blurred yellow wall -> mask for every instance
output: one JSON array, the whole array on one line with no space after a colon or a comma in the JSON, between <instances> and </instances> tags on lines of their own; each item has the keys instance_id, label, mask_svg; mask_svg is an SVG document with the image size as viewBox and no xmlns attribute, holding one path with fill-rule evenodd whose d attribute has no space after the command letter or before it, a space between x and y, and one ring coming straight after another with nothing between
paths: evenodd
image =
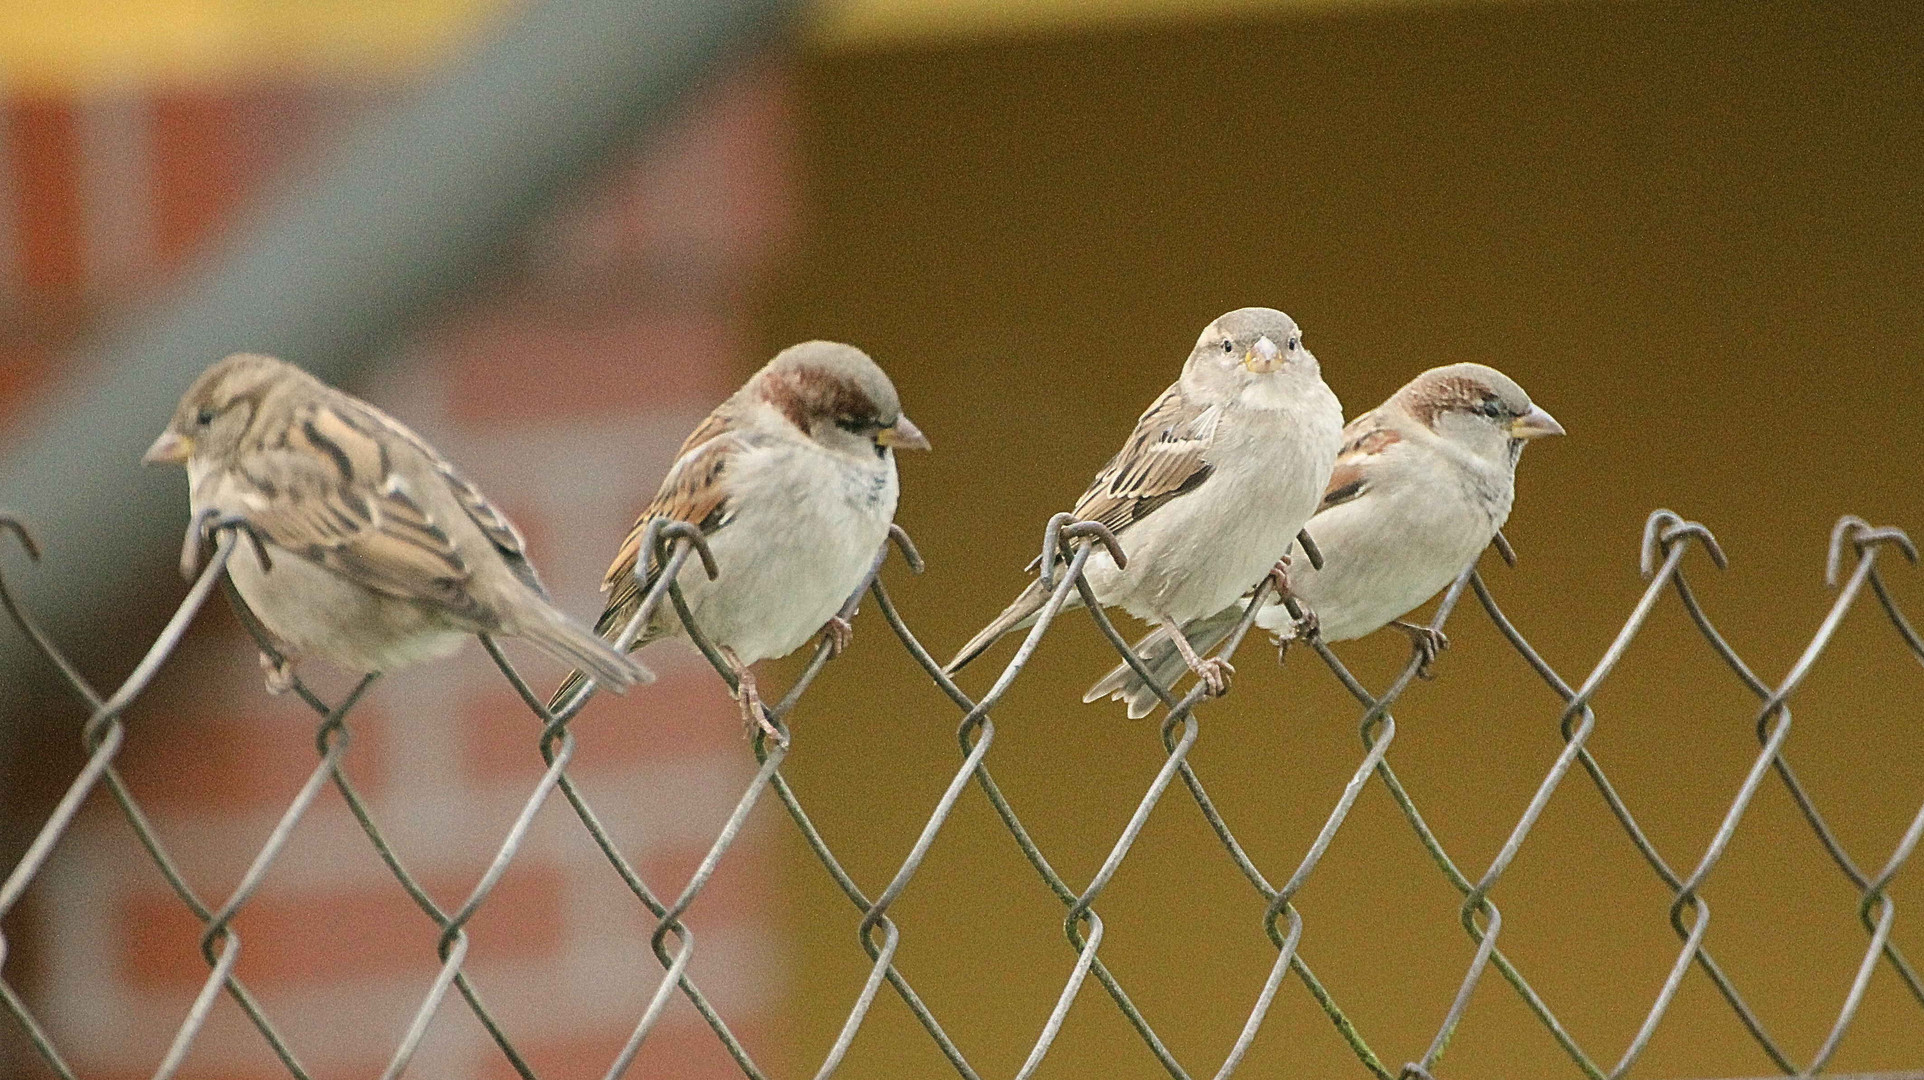
<instances>
[{"instance_id":1,"label":"blurred yellow wall","mask_svg":"<svg viewBox=\"0 0 1924 1080\"><path fill-rule=\"evenodd\" d=\"M1780 676L1823 616L1826 529L1845 511L1924 532L1919 432L1924 412L1924 19L1912 5L1745 2L1446 7L1208 21L983 43L852 50L804 60L807 232L764 299L767 348L815 335L857 341L888 366L935 453L905 459L901 518L930 561L926 577L890 576L906 617L945 656L1018 590L1048 514L1068 507L1215 314L1240 304L1276 304L1295 315L1352 414L1433 364L1480 359L1514 374L1571 432L1526 454L1512 526L1522 565L1484 569L1525 632L1574 682L1602 652L1640 592L1636 544L1646 512L1667 505L1716 529L1735 564L1722 575L1693 553L1689 572L1737 646L1762 673ZM1580 771L1570 775L1494 896L1507 918L1502 941L1575 1036L1609 1068L1635 1031L1678 950L1663 890ZM897 908L902 967L985 1077L1014 1075L1071 969L1060 907L971 788ZM1213 1074L1276 956L1260 929L1261 905L1177 787L1098 906L1108 926L1102 953L1193 1076ZM1370 788L1302 896L1303 953L1393 1072L1426 1048L1473 953L1449 889L1379 786ZM854 645L802 704L788 774L832 845L872 896L894 872L957 764L953 711L901 653L870 606ZM1407 695L1391 760L1451 852L1474 875L1487 865L1559 749L1556 700L1503 645L1472 601L1459 610L1438 680ZM1711 948L1799 1062L1822 1041L1863 951L1853 894L1771 778L1708 885ZM1672 864L1694 864L1752 760L1754 704L1667 601L1599 699L1594 751ZM1078 887L1089 879L1163 758L1155 727L1078 697L1112 661L1084 621L1068 619L1000 710L990 765L1054 864ZM1234 693L1206 709L1193 761L1239 836L1275 883L1293 870L1360 756L1353 705L1307 653L1282 668L1252 639ZM1924 796L1919 667L1868 609L1855 614L1799 699L1788 754L1859 862L1880 866ZM790 922L800 934L794 1067L819 1063L867 974L854 913L788 826ZM1488 973L1437 1075L1480 1079L1579 1075L1501 979ZM1746 1076L1775 1071L1695 969L1633 1077ZM1239 1076L1366 1076L1293 976ZM1038 1076L1157 1078L1164 1073L1092 980ZM1924 1067L1924 1010L1882 969L1834 1070ZM947 1076L939 1055L886 986L840 1077ZM1924 960L1923 867L1915 858L1897 880L1896 941ZM1365 677L1382 681L1405 654L1401 636L1338 646ZM979 692L1010 653L1006 644L963 680ZM1889 576L1915 608L1924 590L1896 559Z\"/></svg>"},{"instance_id":2,"label":"blurred yellow wall","mask_svg":"<svg viewBox=\"0 0 1924 1080\"><path fill-rule=\"evenodd\" d=\"M513 0L307 0L295 3L270 0L12 0L0 4L0 84L8 93L109 91L151 85L223 85L268 77L291 79L347 75L376 77L415 72L448 52L500 12L520 5Z\"/></svg>"},{"instance_id":3,"label":"blurred yellow wall","mask_svg":"<svg viewBox=\"0 0 1924 1080\"><path fill-rule=\"evenodd\" d=\"M1069 30L1107 25L1151 26L1205 18L1334 12L1347 10L1513 3L1519 0L817 0L808 7L807 24L812 44L827 49L858 48Z\"/></svg>"},{"instance_id":4,"label":"blurred yellow wall","mask_svg":"<svg viewBox=\"0 0 1924 1080\"><path fill-rule=\"evenodd\" d=\"M0 0L0 86L14 92L91 91L157 84L224 84L263 77L384 76L413 73L439 58L502 13L527 6L523 0L116 0ZM829 52L927 41L1127 23L1152 24L1220 15L1500 2L1515 0L817 0L804 6L805 39L814 50ZM550 6L565 17L565 1Z\"/></svg>"}]
</instances>

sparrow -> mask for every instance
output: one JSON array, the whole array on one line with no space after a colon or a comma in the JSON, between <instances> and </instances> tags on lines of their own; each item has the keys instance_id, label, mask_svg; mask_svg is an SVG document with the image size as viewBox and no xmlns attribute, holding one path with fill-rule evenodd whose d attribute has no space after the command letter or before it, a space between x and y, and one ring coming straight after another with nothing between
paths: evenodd
<instances>
[{"instance_id":1,"label":"sparrow","mask_svg":"<svg viewBox=\"0 0 1924 1080\"><path fill-rule=\"evenodd\" d=\"M253 542L237 545L227 563L228 577L248 607L279 643L286 662L264 660L271 692L292 686L291 661L313 654L357 673L389 672L454 651L471 633L518 638L620 691L653 677L554 606L527 558L523 539L507 518L426 441L378 408L326 385L292 364L265 355L238 353L209 366L185 392L170 422L144 455L144 462L184 464L190 481L191 539L204 527L230 523L244 528Z\"/></svg>"},{"instance_id":2,"label":"sparrow","mask_svg":"<svg viewBox=\"0 0 1924 1080\"><path fill-rule=\"evenodd\" d=\"M1409 634L1423 656L1423 673L1447 640L1427 627L1404 622L1401 617L1436 594L1470 566L1508 518L1514 498L1514 470L1525 444L1537 438L1565 433L1563 427L1506 375L1481 364L1461 363L1427 370L1343 429L1344 444L1317 511L1304 528L1324 556L1324 565L1293 570L1289 581L1295 597L1315 615L1315 630L1325 641L1350 641L1390 624ZM1125 663L1090 688L1085 703L1105 696L1126 701L1131 718L1145 716L1158 703L1158 696ZM1165 687L1181 676L1181 651L1165 626L1138 641L1134 651ZM1183 628L1190 650L1205 653L1226 638L1245 612L1240 602ZM1255 624L1278 635L1281 648L1304 632L1278 600L1260 609Z\"/></svg>"},{"instance_id":3,"label":"sparrow","mask_svg":"<svg viewBox=\"0 0 1924 1080\"><path fill-rule=\"evenodd\" d=\"M613 640L633 616L662 571L651 563L640 581L635 573L647 527L656 517L693 524L701 531L719 571L712 581L698 564L686 565L677 580L696 626L713 643L736 677L734 696L751 731L758 725L779 742L784 736L769 722L749 666L761 659L783 656L825 630L836 653L847 646L851 629L837 614L866 578L890 530L899 494L895 450L930 448L929 441L902 411L894 384L867 354L851 345L813 340L784 349L700 423L684 442L660 487L622 543L601 586L610 595L595 630ZM658 605L631 647L689 635L671 603ZM559 709L574 691L579 677L570 677L555 693L551 707Z\"/></svg>"},{"instance_id":4,"label":"sparrow","mask_svg":"<svg viewBox=\"0 0 1924 1080\"><path fill-rule=\"evenodd\" d=\"M1169 629L1220 610L1257 585L1282 559L1296 533L1313 513L1341 444L1342 410L1294 321L1281 311L1253 306L1226 313L1204 328L1176 381L1145 411L1120 451L1102 469L1075 505L1074 517L1108 526L1124 551L1126 566L1119 568L1106 549L1097 549L1086 562L1084 574L1098 602ZM1038 579L960 651L944 670L952 675L1004 635L1031 625L1050 593ZM1215 696L1225 692L1233 669L1224 658L1202 659L1177 635L1183 659ZM1079 593L1070 593L1067 606L1081 606Z\"/></svg>"}]
</instances>

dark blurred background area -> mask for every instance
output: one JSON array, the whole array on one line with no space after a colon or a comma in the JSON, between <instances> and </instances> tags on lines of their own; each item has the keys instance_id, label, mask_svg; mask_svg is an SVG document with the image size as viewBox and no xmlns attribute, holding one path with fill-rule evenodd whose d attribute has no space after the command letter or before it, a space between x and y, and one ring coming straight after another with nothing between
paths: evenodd
<instances>
[{"instance_id":1,"label":"dark blurred background area","mask_svg":"<svg viewBox=\"0 0 1924 1080\"><path fill-rule=\"evenodd\" d=\"M1780 678L1824 618L1826 534L1841 513L1917 530L1924 309L1924 13L1901 3L1031 3L848 0L803 10L785 32L722 56L651 126L552 183L415 316L382 329L349 383L437 442L519 520L556 595L587 615L604 561L689 426L778 347L812 336L856 342L888 369L935 452L904 460L901 521L930 563L924 577L886 571L907 622L943 656L1016 594L1050 513L1068 508L1215 315L1249 303L1288 310L1352 416L1429 366L1474 359L1510 373L1570 431L1525 454L1509 535L1521 562L1481 566L1498 601L1566 679L1586 675L1643 591L1636 556L1646 514L1665 506L1714 530L1733 565L1686 562L1713 618L1764 678ZM9 92L2 146L0 456L32 439L93 355L339 162L330 148L451 76L530 10L449 0L230 23L198 66L119 69L88 52ZM6 970L91 1075L146 1075L203 976L196 927L103 803L8 918ZM242 962L322 1076L376 1070L433 972L433 932L325 802L239 926L284 944ZM1565 780L1497 891L1505 948L1575 1038L1607 1066L1635 1034L1678 952L1665 889L1579 771ZM972 788L896 908L901 967L983 1076L1016 1072L1075 963L1057 902ZM601 1075L655 984L647 921L564 811L550 807L469 962L546 1076ZM1166 798L1101 902L1104 959L1193 1076L1215 1072L1274 961L1261 903L1180 790ZM312 761L308 720L261 694L251 648L214 612L162 687L131 712L122 768L212 893L227 888ZM1474 953L1451 889L1380 786L1369 788L1301 895L1304 957L1392 1071L1428 1046ZM874 895L896 870L958 763L953 710L867 606L851 649L802 701L785 774L854 878ZM814 1070L869 971L849 902L772 803L694 918L720 1006L780 1076ZM353 757L412 857L458 902L540 768L533 723L475 649L384 688ZM1592 750L1671 865L1694 866L1756 755L1756 704L1668 597L1598 696ZM1391 761L1432 828L1471 877L1489 864L1559 751L1560 703L1466 599L1435 679L1403 698ZM1802 1061L1829 1032L1866 944L1852 889L1771 777L1703 890L1715 916L1706 941L1777 1040ZM1165 755L1154 725L1079 696L1114 660L1086 619L1065 618L996 715L995 775L1055 866L1078 887L1097 869ZM1190 756L1228 822L1273 882L1295 869L1362 755L1355 703L1306 650L1279 667L1256 635ZM1859 864L1881 866L1924 799L1923 672L1882 617L1860 604L1798 697L1786 754ZM663 685L582 715L582 769L661 890L685 880L753 766L719 682L688 657L662 657ZM8 868L79 766L79 706L22 663L0 732ZM1693 969L1633 1075L1679 1080L1775 1072L1702 971ZM1580 1075L1510 986L1486 972L1437 1076ZM1368 1075L1297 977L1289 977L1240 1074ZM1924 1067L1924 1003L1883 967L1830 1068L1863 1073ZM1165 1071L1092 982L1038 1076L1162 1077ZM65 638L104 684L120 678L183 589L170 572L184 501L112 633ZM944 1076L948 1063L885 987L838 1076ZM419 1076L511 1076L481 1030L451 1005L431 1036ZM271 1056L227 1001L188 1071L223 1077L277 1076ZM735 1074L681 1001L639 1067L681 1077ZM1383 633L1336 650L1378 686L1407 656L1403 636ZM1895 878L1895 943L1920 956L1914 862ZM152 41L203 41L208 26L153 3ZM0 1024L0 1069L48 1076L17 1030ZM979 692L1013 648L1005 644L962 680ZM1886 561L1900 603L1924 595L1897 558ZM177 474L141 479L177 499ZM40 572L4 554L10 581Z\"/></svg>"}]
</instances>

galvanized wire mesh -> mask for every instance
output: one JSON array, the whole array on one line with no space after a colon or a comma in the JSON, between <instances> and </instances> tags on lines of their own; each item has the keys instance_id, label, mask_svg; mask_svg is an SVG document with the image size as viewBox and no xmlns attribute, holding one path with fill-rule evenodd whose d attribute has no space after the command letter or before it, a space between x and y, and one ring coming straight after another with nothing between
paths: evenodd
<instances>
[{"instance_id":1,"label":"galvanized wire mesh","mask_svg":"<svg viewBox=\"0 0 1924 1080\"><path fill-rule=\"evenodd\" d=\"M1867 587L1911 654L1924 662L1924 644L1878 575L1878 557L1892 547L1914 563L1918 552L1905 534L1846 516L1832 530L1827 574L1837 593L1829 611L1788 673L1774 684L1755 673L1733 649L1691 590L1682 566L1694 546L1721 569L1725 556L1707 528L1660 509L1646 523L1641 551L1646 588L1605 654L1574 687L1531 646L1472 568L1448 588L1429 625L1439 632L1466 594L1472 594L1503 636L1564 703L1558 721L1563 747L1496 855L1480 873L1460 867L1433 832L1387 759L1397 731L1391 708L1420 671L1417 654L1380 694L1367 689L1320 640L1308 643L1361 706L1362 757L1315 840L1279 887L1253 863L1187 759L1200 734L1200 686L1179 697L1156 685L1167 711L1159 732L1167 757L1094 876L1077 888L1054 868L990 773L995 726L989 714L1023 672L1074 591L1110 645L1145 679L1149 675L1095 601L1082 570L1096 545L1116 546L1103 527L1057 515L1045 532L1040 571L1051 598L1011 661L979 700L957 688L903 620L878 576L887 548L842 615L869 595L898 639L962 714L956 730L959 763L909 852L885 886L872 897L843 868L780 770L790 750L784 719L832 657L826 638L769 716L783 738L754 737L758 770L692 876L671 899L644 882L567 772L575 744L568 727L592 686L552 714L492 640L482 639L489 655L542 725L535 746L548 766L466 900L450 911L437 904L403 865L341 765L351 737L349 715L374 676L332 704L297 682L294 689L318 717L315 766L230 894L214 903L191 887L114 766L125 735L121 715L155 677L218 586L234 546L251 540L239 527L216 529L212 554L169 623L125 682L104 697L81 676L0 579L0 602L88 708L81 734L88 760L0 889L0 920L17 904L93 790L103 785L179 900L204 926L200 945L209 973L152 1076L174 1077L221 993L231 996L292 1077L310 1076L235 969L243 946L233 924L324 787L335 787L398 884L437 927L440 968L382 1075L401 1076L449 992L455 990L517 1073L536 1076L465 970L467 926L512 863L537 812L558 790L653 925L652 952L663 974L625 1045L606 1071L610 1080L623 1075L677 993L688 999L747 1078L767 1075L688 973L697 942L684 921L759 801L772 791L822 865L859 914L858 938L872 965L835 1042L813 1074L820 1080L836 1073L885 983L901 998L959 1076L976 1080L980 1074L894 961L902 932L890 915L971 785L987 800L1038 876L1062 903L1072 969L1016 1077L1027 1078L1041 1065L1091 975L1172 1078L1191 1078L1100 956L1105 926L1095 907L1164 796L1180 782L1253 892L1250 908L1276 952L1237 1039L1212 1073L1219 1080L1237 1071L1290 973L1325 1012L1364 1070L1382 1080L1432 1078L1481 978L1493 967L1567 1054L1574 1074L1597 1080L1628 1073L1665 1019L1691 966L1700 968L1776 1069L1793 1076L1822 1075L1856 1016L1875 969L1886 965L1923 1010L1924 980L1890 937L1897 907L1887 888L1924 836L1924 804L1882 862L1861 863L1846 851L1784 753L1792 719L1789 701ZM1504 919L1493 894L1556 791L1579 765L1672 900L1667 916L1680 944L1668 975L1632 1040L1610 1058L1580 1044L1499 944ZM1454 999L1422 1056L1393 1072L1298 952L1305 926L1292 902L1329 850L1361 792L1373 781L1382 784L1444 878L1461 894L1460 921L1475 949ZM1665 595L1672 594L1717 656L1757 699L1755 756L1710 842L1691 862L1674 864L1654 846L1588 746L1598 721L1590 704ZM1847 883L1868 940L1823 1043L1802 1057L1773 1037L1706 943L1712 914L1700 891L1720 862L1752 801L1774 773ZM674 605L701 651L732 687L730 668L694 625L674 580L690 558L714 567L695 529L656 521L643 544L665 568L626 630L629 640L663 602ZM19 992L0 978L0 1000L57 1075L76 1074ZM1227 656L1247 634L1270 586L1263 584L1222 650ZM229 586L229 598L265 652L273 646ZM918 574L922 561L899 528L892 541ZM39 558L26 529L1 516L0 525Z\"/></svg>"}]
</instances>

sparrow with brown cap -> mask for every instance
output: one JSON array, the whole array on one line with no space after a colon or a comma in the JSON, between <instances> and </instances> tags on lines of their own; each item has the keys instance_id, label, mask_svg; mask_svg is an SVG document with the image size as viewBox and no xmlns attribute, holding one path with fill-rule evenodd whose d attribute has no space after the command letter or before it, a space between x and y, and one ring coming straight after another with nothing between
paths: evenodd
<instances>
[{"instance_id":1,"label":"sparrow with brown cap","mask_svg":"<svg viewBox=\"0 0 1924 1080\"><path fill-rule=\"evenodd\" d=\"M866 578L888 534L899 496L895 450L929 448L929 441L902 411L896 390L886 374L861 350L845 344L814 340L784 349L708 416L683 443L666 477L622 544L603 582L609 597L596 629L612 640L635 614L662 570L652 566L638 581L635 571L649 523L658 517L698 527L719 570L712 581L696 561L676 578L695 624L719 651L737 678L736 696L746 722L780 738L763 709L750 664L787 654L825 629L837 650L847 645L849 627L837 614ZM688 634L671 604L658 606L631 647ZM573 676L554 693L552 707L560 708L574 692L578 679Z\"/></svg>"}]
</instances>

